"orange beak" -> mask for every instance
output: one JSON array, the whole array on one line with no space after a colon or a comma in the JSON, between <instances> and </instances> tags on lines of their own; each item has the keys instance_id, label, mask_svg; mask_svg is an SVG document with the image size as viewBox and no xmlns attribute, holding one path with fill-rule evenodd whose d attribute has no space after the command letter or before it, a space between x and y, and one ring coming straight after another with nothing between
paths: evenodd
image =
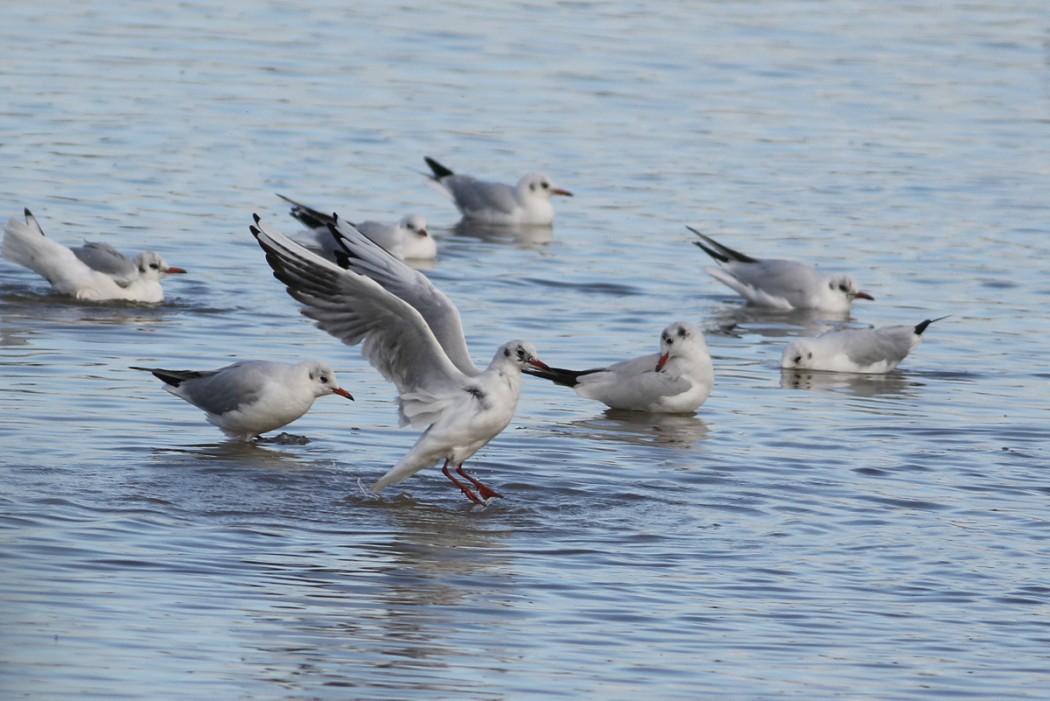
<instances>
[{"instance_id":1,"label":"orange beak","mask_svg":"<svg viewBox=\"0 0 1050 701\"><path fill-rule=\"evenodd\" d=\"M572 197L573 195L571 192L560 188L551 188L551 194L555 195L559 195Z\"/></svg>"},{"instance_id":2,"label":"orange beak","mask_svg":"<svg viewBox=\"0 0 1050 701\"><path fill-rule=\"evenodd\" d=\"M543 362L537 359L529 359L528 364L534 367L538 368L542 370L550 370L549 366Z\"/></svg>"},{"instance_id":3,"label":"orange beak","mask_svg":"<svg viewBox=\"0 0 1050 701\"><path fill-rule=\"evenodd\" d=\"M664 353L659 359L656 366L656 372L660 372L669 359L669 353Z\"/></svg>"}]
</instances>

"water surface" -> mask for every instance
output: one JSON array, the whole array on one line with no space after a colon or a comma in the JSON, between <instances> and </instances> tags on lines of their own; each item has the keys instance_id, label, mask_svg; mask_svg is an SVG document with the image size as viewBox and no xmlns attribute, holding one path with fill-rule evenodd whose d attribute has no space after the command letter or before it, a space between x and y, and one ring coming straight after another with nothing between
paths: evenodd
<instances>
[{"instance_id":1,"label":"water surface","mask_svg":"<svg viewBox=\"0 0 1050 701\"><path fill-rule=\"evenodd\" d=\"M104 240L126 251L152 248L191 273L166 283L170 298L161 306L79 304L55 296L31 272L0 261L0 558L0 686L6 698L477 699L564 698L1043 698L1050 683L1050 581L1047 362L1049 15L1041 2L916 4L775 2L451 4L132 3L108 0L55 10L39 3L8 2L1 11L0 200L11 217L28 205L56 241ZM514 423L473 460L473 470L507 498L476 510L434 469L373 498L361 491L407 451L416 433L397 427L393 390L358 355L310 325L271 274L247 230L253 211L294 232L276 191L355 219L394 220L411 211L427 215L441 252L429 275L458 304L478 363L509 338L528 337L553 364L585 368L656 350L660 329L679 318L705 327L718 380L697 416L658 417L610 412L567 391L528 378ZM327 358L359 401L324 400L288 430L310 442L245 446L225 442L221 433L131 365L213 368L240 358L291 359ZM853 274L877 299L840 318L755 313L701 271L708 264L685 223L753 255L803 259ZM464 172L508 181L541 169L577 196L559 201L553 231L494 230L458 225L455 209L424 182L424 154ZM779 373L780 350L791 338L835 325L911 324L948 313L898 371L882 377Z\"/></svg>"}]
</instances>

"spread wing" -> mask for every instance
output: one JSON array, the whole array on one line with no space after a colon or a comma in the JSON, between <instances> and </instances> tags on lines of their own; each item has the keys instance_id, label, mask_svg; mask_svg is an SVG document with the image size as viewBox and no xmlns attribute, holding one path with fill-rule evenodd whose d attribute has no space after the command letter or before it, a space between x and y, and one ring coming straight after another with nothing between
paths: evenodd
<instances>
[{"instance_id":1,"label":"spread wing","mask_svg":"<svg viewBox=\"0 0 1050 701\"><path fill-rule=\"evenodd\" d=\"M384 377L396 385L400 395L427 396L435 403L444 404L468 379L451 361L425 320L413 306L385 289L377 282L353 270L341 268L319 256L266 225L256 216L251 231L264 251L276 278L285 284L290 295L303 305L302 313L315 321L317 326L349 345L362 344L362 353Z\"/></svg>"},{"instance_id":2,"label":"spread wing","mask_svg":"<svg viewBox=\"0 0 1050 701\"><path fill-rule=\"evenodd\" d=\"M422 317L454 366L467 376L477 375L480 371L472 361L466 341L459 312L452 302L422 273L411 268L365 235L348 222L339 217L331 228L332 235L344 255L335 254L341 267L371 279L386 291L414 308Z\"/></svg>"}]
</instances>

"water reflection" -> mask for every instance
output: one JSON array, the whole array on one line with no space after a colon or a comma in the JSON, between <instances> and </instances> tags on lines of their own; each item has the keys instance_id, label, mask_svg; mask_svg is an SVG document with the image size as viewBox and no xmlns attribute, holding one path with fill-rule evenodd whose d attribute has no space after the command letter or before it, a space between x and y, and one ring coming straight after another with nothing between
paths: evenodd
<instances>
[{"instance_id":1,"label":"water reflection","mask_svg":"<svg viewBox=\"0 0 1050 701\"><path fill-rule=\"evenodd\" d=\"M747 326L748 331L768 338L778 338L804 336L814 336L834 328L840 328L849 318L849 312L831 312L816 310L803 310L781 311L739 304L724 306L714 310L712 317L714 324L725 333L735 334L740 326Z\"/></svg>"},{"instance_id":2,"label":"water reflection","mask_svg":"<svg viewBox=\"0 0 1050 701\"><path fill-rule=\"evenodd\" d=\"M185 465L196 467L236 467L247 466L256 468L290 470L303 470L312 467L309 460L305 460L301 452L281 448L286 445L303 445L303 442L290 440L280 441L269 440L250 442L229 440L211 443L172 447L158 447L153 449L154 460L166 467Z\"/></svg>"},{"instance_id":3,"label":"water reflection","mask_svg":"<svg viewBox=\"0 0 1050 701\"><path fill-rule=\"evenodd\" d=\"M900 396L911 396L914 392L914 388L921 385L899 372L879 374L850 373L789 369L781 371L781 388L786 389L795 389L817 391L842 391L857 397Z\"/></svg>"},{"instance_id":4,"label":"water reflection","mask_svg":"<svg viewBox=\"0 0 1050 701\"><path fill-rule=\"evenodd\" d=\"M571 422L567 425L575 438L582 437L598 441L615 442L641 446L666 446L681 449L691 449L696 443L709 437L709 430L705 422L696 415L676 414L660 414L609 409L599 416Z\"/></svg>"},{"instance_id":5,"label":"water reflection","mask_svg":"<svg viewBox=\"0 0 1050 701\"><path fill-rule=\"evenodd\" d=\"M472 220L462 219L449 230L454 235L482 240L486 242L503 244L510 243L522 248L534 248L546 245L553 240L553 228L549 226L509 225L496 225L481 223Z\"/></svg>"}]
</instances>

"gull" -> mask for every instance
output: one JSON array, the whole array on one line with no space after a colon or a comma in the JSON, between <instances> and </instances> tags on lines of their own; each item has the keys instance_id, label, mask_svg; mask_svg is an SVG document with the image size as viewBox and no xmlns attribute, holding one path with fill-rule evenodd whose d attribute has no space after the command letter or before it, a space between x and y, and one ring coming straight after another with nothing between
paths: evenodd
<instances>
[{"instance_id":1,"label":"gull","mask_svg":"<svg viewBox=\"0 0 1050 701\"><path fill-rule=\"evenodd\" d=\"M45 236L34 215L26 207L24 211L25 223L11 217L5 228L1 254L9 260L32 270L45 278L56 292L72 296L79 300L93 301L122 300L155 304L163 300L164 294L160 282L166 275L186 273L185 269L168 266L160 255L152 251L140 253L133 258L129 258L108 244L87 242L83 247L71 249Z\"/></svg>"},{"instance_id":2,"label":"gull","mask_svg":"<svg viewBox=\"0 0 1050 701\"><path fill-rule=\"evenodd\" d=\"M790 260L753 258L720 244L692 227L686 227L701 239L693 242L718 262L720 267L705 269L708 274L734 290L753 305L785 311L796 310L817 310L829 312L848 312L854 299L874 300L870 294L859 290L853 279L844 274L824 275L811 265Z\"/></svg>"},{"instance_id":3,"label":"gull","mask_svg":"<svg viewBox=\"0 0 1050 701\"><path fill-rule=\"evenodd\" d=\"M236 363L211 371L173 370L132 366L132 369L150 372L165 383L165 390L206 412L206 419L231 438L247 442L260 437L263 433L283 427L305 415L318 397L335 394L354 400L353 396L338 384L333 369L326 363L312 359L292 365L270 361L250 360Z\"/></svg>"},{"instance_id":4,"label":"gull","mask_svg":"<svg viewBox=\"0 0 1050 701\"><path fill-rule=\"evenodd\" d=\"M418 214L408 214L400 219L397 224L389 224L372 221L365 221L351 225L398 258L404 260L433 260L437 255L436 243L428 231L426 218ZM326 214L295 201L278 193L280 198L293 205L289 214L308 228L292 239L310 248L319 249L330 258L337 247L330 234L328 226L335 221L334 215Z\"/></svg>"},{"instance_id":5,"label":"gull","mask_svg":"<svg viewBox=\"0 0 1050 701\"><path fill-rule=\"evenodd\" d=\"M530 225L551 226L554 214L550 199L552 195L572 196L571 192L555 186L547 175L540 173L531 173L524 176L514 185L479 180L470 176L458 174L429 157L424 157L433 173L430 179L451 197L464 218L482 223L508 225Z\"/></svg>"},{"instance_id":6,"label":"gull","mask_svg":"<svg viewBox=\"0 0 1050 701\"><path fill-rule=\"evenodd\" d=\"M409 452L371 487L374 493L401 481L444 458L443 473L474 503L481 504L501 495L464 471L462 464L503 430L512 420L520 392L522 370L527 367L545 368L532 344L517 339L500 346L486 369L479 369L470 359L457 309L421 274L413 270L352 227L330 228L342 248L342 268L267 226L256 214L252 230L278 280L285 284L290 295L303 305L302 314L314 320L317 326L349 345L361 344L364 357L398 390L400 424L425 429ZM406 284L415 284L411 304L393 291ZM354 267L378 267L374 274L385 281L386 287ZM455 473L471 484L460 481L449 468L455 466ZM419 305L427 309L427 319L419 310Z\"/></svg>"},{"instance_id":7,"label":"gull","mask_svg":"<svg viewBox=\"0 0 1050 701\"><path fill-rule=\"evenodd\" d=\"M693 413L709 396L714 380L713 367L702 332L696 324L677 320L662 331L660 339L660 352L624 361L605 367L579 371L551 367L546 370L526 369L526 374L537 376L574 389L579 396L599 401L614 409L659 413Z\"/></svg>"},{"instance_id":8,"label":"gull","mask_svg":"<svg viewBox=\"0 0 1050 701\"><path fill-rule=\"evenodd\" d=\"M923 333L929 325L946 317L928 319L914 326L902 325L889 326L875 329L852 329L828 331L816 337L796 340L788 344L782 355L781 368L788 370L813 370L876 374L891 371L921 342Z\"/></svg>"}]
</instances>

